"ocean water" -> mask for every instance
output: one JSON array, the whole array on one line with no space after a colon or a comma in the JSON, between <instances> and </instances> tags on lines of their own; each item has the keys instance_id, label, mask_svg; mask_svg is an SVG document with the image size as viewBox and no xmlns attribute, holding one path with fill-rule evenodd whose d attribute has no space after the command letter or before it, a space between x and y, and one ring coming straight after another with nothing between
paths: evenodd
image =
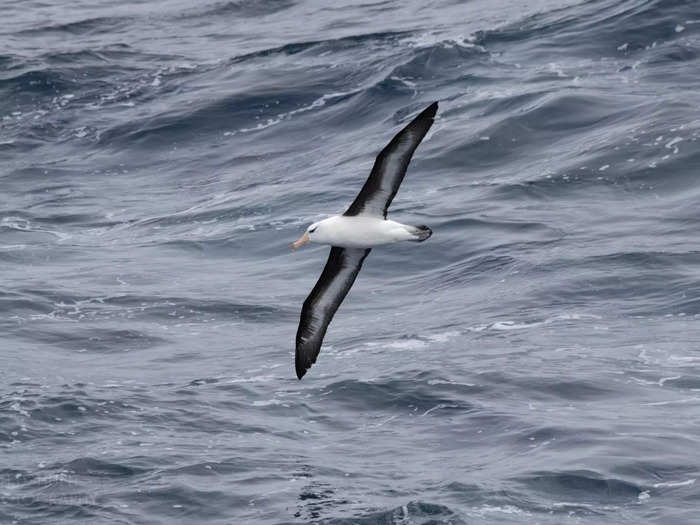
<instances>
[{"instance_id":1,"label":"ocean water","mask_svg":"<svg viewBox=\"0 0 700 525\"><path fill-rule=\"evenodd\" d=\"M3 0L0 35L0 524L576 524L699 524L700 511L700 2L673 0L274 1L78 0L73 2ZM378 151L414 114L436 99L441 103L437 120L415 156L389 217L434 229L430 241L374 249L329 330L318 362L301 382L294 377L294 341L300 309L326 261L327 247L307 247L290 254L289 246L312 221L345 210L361 187Z\"/></svg>"}]
</instances>

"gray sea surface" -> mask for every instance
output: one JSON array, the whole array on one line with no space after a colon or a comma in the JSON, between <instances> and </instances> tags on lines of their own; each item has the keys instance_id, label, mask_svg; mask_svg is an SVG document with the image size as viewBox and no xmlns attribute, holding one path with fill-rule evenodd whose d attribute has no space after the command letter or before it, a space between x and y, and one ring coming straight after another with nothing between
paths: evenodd
<instances>
[{"instance_id":1,"label":"gray sea surface","mask_svg":"<svg viewBox=\"0 0 700 525\"><path fill-rule=\"evenodd\" d=\"M700 3L695 0L454 0L337 2L329 0L2 1L0 36L0 524L402 524L700 524ZM294 341L301 305L326 264L327 246L288 250L309 223L346 209L361 187L378 152L413 115L437 99L438 118L416 154L389 216L397 221L431 226L432 239L374 249L330 327L319 360L301 382L293 373Z\"/></svg>"}]
</instances>

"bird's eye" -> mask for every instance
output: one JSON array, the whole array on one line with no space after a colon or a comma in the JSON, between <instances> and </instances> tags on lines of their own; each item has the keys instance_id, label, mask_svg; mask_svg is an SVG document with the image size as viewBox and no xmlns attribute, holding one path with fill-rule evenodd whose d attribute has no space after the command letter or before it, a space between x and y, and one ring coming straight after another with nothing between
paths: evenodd
<instances>
[{"instance_id":1,"label":"bird's eye","mask_svg":"<svg viewBox=\"0 0 700 525\"><path fill-rule=\"evenodd\" d=\"M316 231L317 227L313 227L315 228L309 229L309 233L312 233Z\"/></svg>"}]
</instances>

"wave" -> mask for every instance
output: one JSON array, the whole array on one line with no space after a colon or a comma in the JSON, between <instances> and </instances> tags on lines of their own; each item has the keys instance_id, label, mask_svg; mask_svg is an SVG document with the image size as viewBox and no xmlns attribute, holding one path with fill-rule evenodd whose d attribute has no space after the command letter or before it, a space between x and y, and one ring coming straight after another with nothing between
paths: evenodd
<instances>
[{"instance_id":1,"label":"wave","mask_svg":"<svg viewBox=\"0 0 700 525\"><path fill-rule=\"evenodd\" d=\"M189 20L199 18L224 17L236 17L249 18L267 16L283 12L298 4L293 0L241 0L233 1L229 0L216 2L203 8L185 10L180 16Z\"/></svg>"},{"instance_id":2,"label":"wave","mask_svg":"<svg viewBox=\"0 0 700 525\"><path fill-rule=\"evenodd\" d=\"M667 0L639 2L631 0L589 0L575 5L531 15L516 23L495 29L480 31L475 35L474 42L484 47L510 45L514 42L531 43L529 47L519 49L538 54L548 51L550 57L566 55L588 57L600 54L604 56L619 56L620 51L631 53L645 50L654 43L682 38L681 30L677 30L678 25L693 17L693 11L690 2Z\"/></svg>"},{"instance_id":3,"label":"wave","mask_svg":"<svg viewBox=\"0 0 700 525\"><path fill-rule=\"evenodd\" d=\"M385 379L366 382L353 380L346 380L328 384L319 395L330 402L342 405L345 410L353 411L362 410L382 410L391 409L409 412L415 412L419 415L426 416L437 409L444 413L453 412L463 414L473 410L474 406L462 399L480 390L472 386L448 383L434 384L429 383L429 375L421 374L410 380L393 380Z\"/></svg>"},{"instance_id":4,"label":"wave","mask_svg":"<svg viewBox=\"0 0 700 525\"><path fill-rule=\"evenodd\" d=\"M31 28L19 31L17 34L27 36L43 36L49 33L66 33L76 36L83 36L99 34L105 31L111 31L122 28L129 25L133 22L133 18L129 17L95 17L69 22L45 25L37 25Z\"/></svg>"},{"instance_id":5,"label":"wave","mask_svg":"<svg viewBox=\"0 0 700 525\"><path fill-rule=\"evenodd\" d=\"M461 518L459 514L445 505L420 501L412 501L407 504L386 510L375 511L361 514L348 518L332 518L318 521L325 525L378 525L388 523L400 523L443 524L466 525L467 521Z\"/></svg>"},{"instance_id":6,"label":"wave","mask_svg":"<svg viewBox=\"0 0 700 525\"><path fill-rule=\"evenodd\" d=\"M184 321L224 319L265 323L277 319L290 319L291 312L282 308L256 304L247 304L221 300L166 296L146 296L131 294L124 294L108 296L90 296L70 294L65 291L51 290L27 289L10 292L0 291L0 311L35 318L44 317L48 319L69 321L88 320L124 319L162 321L177 319ZM83 342L101 340L126 343L139 340L158 342L158 337L152 340L144 335L131 331L118 331L114 332L89 334L82 338ZM37 339L64 340L67 346L76 346L79 342L63 332L57 333L36 334Z\"/></svg>"},{"instance_id":7,"label":"wave","mask_svg":"<svg viewBox=\"0 0 700 525\"><path fill-rule=\"evenodd\" d=\"M585 508L586 504L593 502L597 504L629 504L636 503L638 497L645 489L635 484L624 480L613 478L607 478L596 472L592 471L581 470L582 471L548 472L537 472L516 478L517 482L527 487L527 489L541 494L549 498L564 499L574 503L557 502L556 506L576 507L580 506Z\"/></svg>"}]
</instances>

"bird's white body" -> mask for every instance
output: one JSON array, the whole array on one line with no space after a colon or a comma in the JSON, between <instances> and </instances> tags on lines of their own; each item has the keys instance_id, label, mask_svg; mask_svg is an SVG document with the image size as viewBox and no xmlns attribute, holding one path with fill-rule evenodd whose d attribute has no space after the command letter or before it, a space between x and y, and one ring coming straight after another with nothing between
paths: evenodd
<instances>
[{"instance_id":1,"label":"bird's white body","mask_svg":"<svg viewBox=\"0 0 700 525\"><path fill-rule=\"evenodd\" d=\"M376 217L364 216L349 216L337 215L311 225L308 230L309 240L313 242L347 248L371 248L379 245L395 243L401 241L419 241L421 230L414 226L406 225L390 220Z\"/></svg>"}]
</instances>

